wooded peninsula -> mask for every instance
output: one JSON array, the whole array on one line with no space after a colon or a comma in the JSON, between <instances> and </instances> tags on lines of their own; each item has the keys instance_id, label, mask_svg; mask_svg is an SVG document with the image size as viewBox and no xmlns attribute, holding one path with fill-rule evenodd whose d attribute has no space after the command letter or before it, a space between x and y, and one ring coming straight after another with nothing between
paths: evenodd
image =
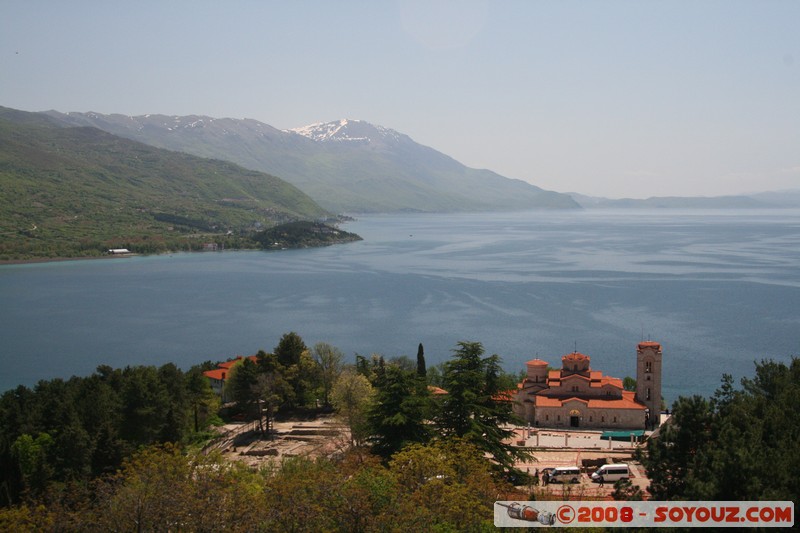
<instances>
[{"instance_id":1,"label":"wooded peninsula","mask_svg":"<svg viewBox=\"0 0 800 533\"><path fill-rule=\"evenodd\" d=\"M326 211L300 190L277 177L247 169L228 162L159 149L89 127L67 127L44 115L0 107L0 187L0 262L61 258L100 257L113 248L140 254L227 249L277 249L319 246L356 241L361 237L335 227L347 218Z\"/></svg>"}]
</instances>

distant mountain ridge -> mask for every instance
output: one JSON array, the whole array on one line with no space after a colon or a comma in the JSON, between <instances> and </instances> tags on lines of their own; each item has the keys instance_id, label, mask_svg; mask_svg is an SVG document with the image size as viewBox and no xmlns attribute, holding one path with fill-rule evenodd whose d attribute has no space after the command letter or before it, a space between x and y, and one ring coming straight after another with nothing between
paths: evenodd
<instances>
[{"instance_id":1,"label":"distant mountain ridge","mask_svg":"<svg viewBox=\"0 0 800 533\"><path fill-rule=\"evenodd\" d=\"M614 199L584 195L579 193L569 193L582 208L616 209L654 208L659 209L748 209L795 208L800 207L800 189L792 190L756 193L748 195L733 195L706 197L679 197L675 196L665 197L652 197L644 199L623 198L619 199Z\"/></svg>"},{"instance_id":2,"label":"distant mountain ridge","mask_svg":"<svg viewBox=\"0 0 800 533\"><path fill-rule=\"evenodd\" d=\"M471 169L446 155L415 142L407 135L362 121L344 120L317 124L285 131L251 119L214 118L202 116L143 115L134 117L93 113L62 113L50 110L47 115L71 126L91 126L158 147L233 162L242 166L280 177L307 193L326 209L335 212L438 212L580 208L569 195L544 190L521 180L510 179L488 170Z\"/></svg>"}]
</instances>

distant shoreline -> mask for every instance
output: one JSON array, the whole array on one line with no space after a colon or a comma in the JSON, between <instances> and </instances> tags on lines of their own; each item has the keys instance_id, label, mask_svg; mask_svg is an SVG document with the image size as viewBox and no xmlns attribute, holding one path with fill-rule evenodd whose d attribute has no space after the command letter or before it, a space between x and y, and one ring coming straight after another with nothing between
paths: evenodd
<instances>
[{"instance_id":1,"label":"distant shoreline","mask_svg":"<svg viewBox=\"0 0 800 533\"><path fill-rule=\"evenodd\" d=\"M206 250L173 250L155 253L138 253L116 254L107 254L96 256L70 257L54 257L22 259L4 260L0 260L0 267L10 265L17 265L58 262L93 260L118 259L124 259L133 257L150 256L162 256L182 253L193 254L234 252L241 251L270 252L301 249L320 248L338 244L345 244L355 241L345 240L339 240L315 245L289 246L278 248L234 248L210 251Z\"/></svg>"},{"instance_id":2,"label":"distant shoreline","mask_svg":"<svg viewBox=\"0 0 800 533\"><path fill-rule=\"evenodd\" d=\"M40 258L20 259L0 260L0 266L10 265L29 264L59 262L88 260L111 259L119 259L141 255L141 254L130 253L132 254L118 255L84 256L85 257L62 257Z\"/></svg>"}]
</instances>

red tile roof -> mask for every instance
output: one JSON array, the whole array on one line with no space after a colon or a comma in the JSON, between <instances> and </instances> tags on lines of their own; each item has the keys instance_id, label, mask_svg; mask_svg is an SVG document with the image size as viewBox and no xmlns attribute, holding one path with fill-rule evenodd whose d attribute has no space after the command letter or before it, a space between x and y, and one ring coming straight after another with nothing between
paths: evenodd
<instances>
[{"instance_id":1,"label":"red tile roof","mask_svg":"<svg viewBox=\"0 0 800 533\"><path fill-rule=\"evenodd\" d=\"M202 373L210 379L218 380L221 381L225 379L226 375L226 369L215 369L213 370L206 371Z\"/></svg>"},{"instance_id":2,"label":"red tile roof","mask_svg":"<svg viewBox=\"0 0 800 533\"><path fill-rule=\"evenodd\" d=\"M545 396L535 396L535 403L536 407L561 407L566 403L570 401L578 401L584 403L588 408L609 409L631 409L644 411L648 407L635 401L635 393L631 391L624 391L622 398L611 399L595 398L585 399L577 397L561 398L553 398Z\"/></svg>"},{"instance_id":3,"label":"red tile roof","mask_svg":"<svg viewBox=\"0 0 800 533\"><path fill-rule=\"evenodd\" d=\"M496 401L509 402L513 402L517 391L513 390L506 391L501 391L496 394L492 397L492 400Z\"/></svg>"},{"instance_id":4,"label":"red tile roof","mask_svg":"<svg viewBox=\"0 0 800 533\"><path fill-rule=\"evenodd\" d=\"M590 360L590 357L584 354L577 352L573 352L562 356L562 361L579 361Z\"/></svg>"},{"instance_id":5,"label":"red tile roof","mask_svg":"<svg viewBox=\"0 0 800 533\"><path fill-rule=\"evenodd\" d=\"M561 407L564 400L557 398L552 398L538 395L534 397L534 402L537 407Z\"/></svg>"},{"instance_id":6,"label":"red tile roof","mask_svg":"<svg viewBox=\"0 0 800 533\"><path fill-rule=\"evenodd\" d=\"M562 384L567 382L568 381L572 381L578 379L586 381L590 381L589 377L576 373L577 374L572 374L565 376L561 378Z\"/></svg>"},{"instance_id":7,"label":"red tile roof","mask_svg":"<svg viewBox=\"0 0 800 533\"><path fill-rule=\"evenodd\" d=\"M625 409L631 409L644 411L647 407L635 400L635 393L632 391L623 391L623 397L620 399L591 399L588 404L588 408L602 408Z\"/></svg>"},{"instance_id":8,"label":"red tile roof","mask_svg":"<svg viewBox=\"0 0 800 533\"><path fill-rule=\"evenodd\" d=\"M242 356L237 356L236 358L219 363L218 364L216 369L203 372L204 375L210 379L224 381L227 377L230 370L234 365L242 361L245 358ZM247 357L256 364L257 361L257 356L253 355Z\"/></svg>"},{"instance_id":9,"label":"red tile roof","mask_svg":"<svg viewBox=\"0 0 800 533\"><path fill-rule=\"evenodd\" d=\"M547 362L537 358L538 359L534 359L527 362L526 365L531 366L547 366L548 364Z\"/></svg>"}]
</instances>

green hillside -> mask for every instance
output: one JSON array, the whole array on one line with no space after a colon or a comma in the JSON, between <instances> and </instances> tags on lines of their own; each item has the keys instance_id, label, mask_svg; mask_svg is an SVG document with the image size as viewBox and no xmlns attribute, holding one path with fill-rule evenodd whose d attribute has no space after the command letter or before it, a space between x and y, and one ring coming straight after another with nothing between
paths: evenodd
<instances>
[{"instance_id":1,"label":"green hillside","mask_svg":"<svg viewBox=\"0 0 800 533\"><path fill-rule=\"evenodd\" d=\"M0 260L98 255L108 248L124 247L143 252L198 248L210 237L237 245L236 240L254 230L290 221L324 218L329 214L297 188L273 176L245 169L234 164L158 149L89 127L69 128L57 127L41 115L0 108Z\"/></svg>"}]
</instances>

